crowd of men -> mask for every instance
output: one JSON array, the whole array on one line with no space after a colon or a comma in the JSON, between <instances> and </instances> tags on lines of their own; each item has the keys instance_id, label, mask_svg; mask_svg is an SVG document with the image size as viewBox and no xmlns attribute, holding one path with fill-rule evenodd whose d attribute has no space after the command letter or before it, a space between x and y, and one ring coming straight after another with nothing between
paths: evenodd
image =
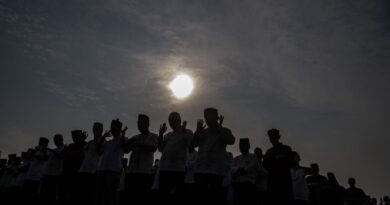
<instances>
[{"instance_id":1,"label":"crowd of men","mask_svg":"<svg viewBox=\"0 0 390 205\"><path fill-rule=\"evenodd\" d=\"M79 130L71 131L73 144L65 145L62 134L57 134L52 138L56 148L49 148L49 139L41 137L37 146L24 152L19 156L12 154L6 159L0 159L0 204L10 205L15 204L47 205L78 204L112 205L133 204L137 205L156 204L199 204L274 205L377 205L377 201L369 197L360 189L355 186L355 178L350 178L348 182L350 187L346 189L341 186L333 173L328 173L326 177L321 175L318 164L313 164L309 167L300 166L300 156L288 146L281 143L279 129L270 129L267 133L272 146L264 155L260 148L255 148L253 153L250 152L251 146L248 138L240 138L238 143L241 154L235 157L225 147L235 145L236 139L230 130L223 126L223 118L215 108L205 108L204 113L204 120L198 120L195 133L186 128L186 121L182 122L180 114L174 111L170 114L168 119L171 132L165 123L161 125L157 135L149 130L149 117L140 113L138 117L138 129L140 133L132 137L126 137L126 129L118 119L112 121L109 131L104 132L103 124L98 122L93 124L93 138L88 141L86 132ZM379 204L390 205L389 198L384 197ZM153 159L156 151L161 152L161 159ZM129 160L123 156L131 152Z\"/></svg>"}]
</instances>

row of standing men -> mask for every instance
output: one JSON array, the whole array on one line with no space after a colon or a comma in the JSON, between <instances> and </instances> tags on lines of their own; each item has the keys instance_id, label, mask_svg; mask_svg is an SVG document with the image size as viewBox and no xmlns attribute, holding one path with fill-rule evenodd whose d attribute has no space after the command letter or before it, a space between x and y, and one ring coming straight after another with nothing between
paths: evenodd
<instances>
[{"instance_id":1,"label":"row of standing men","mask_svg":"<svg viewBox=\"0 0 390 205\"><path fill-rule=\"evenodd\" d=\"M290 147L279 142L280 135L278 130L272 129L267 132L272 146L263 157L261 149L257 148L254 154L250 153L250 143L248 138L241 138L239 145L241 154L233 159L233 155L226 151L226 146L235 144L235 138L228 128L223 127L223 119L215 108L206 108L204 112L205 123L199 119L195 133L186 128L186 121L182 122L180 114L176 112L170 114L168 120L172 131L166 133L168 128L165 123L160 126L159 133L155 134L149 131L149 116L139 114L137 123L140 133L130 138L125 136L127 127L123 128L120 120L113 120L109 131L104 132L102 123L93 123L93 139L86 142L87 134L80 130L72 131L73 144L64 145L62 135L58 134L53 137L56 148L48 149L49 139L40 138L38 147L30 149L19 157L11 154L7 171L2 173L0 192L3 204L17 204L21 202L27 204L114 204L152 204L156 203L173 204L189 203L194 204L290 204L342 204L346 202L351 205L369 202L363 191L354 187L349 191L340 188L334 176L330 175L329 180L320 176L318 167L313 165L311 169L299 166L300 159L298 153L292 151ZM154 154L158 149L161 153L161 158L153 168ZM123 158L125 153L131 153L129 163Z\"/></svg>"}]
</instances>

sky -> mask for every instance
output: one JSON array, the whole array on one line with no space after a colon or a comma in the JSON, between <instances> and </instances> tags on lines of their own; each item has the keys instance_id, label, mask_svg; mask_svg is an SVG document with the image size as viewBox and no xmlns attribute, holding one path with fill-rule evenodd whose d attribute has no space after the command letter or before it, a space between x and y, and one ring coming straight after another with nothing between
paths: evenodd
<instances>
[{"instance_id":1,"label":"sky","mask_svg":"<svg viewBox=\"0 0 390 205\"><path fill-rule=\"evenodd\" d=\"M195 129L197 119L202 118L204 107L216 107L225 117L224 126L229 127L237 138L250 138L252 147L271 148L265 132L271 128L280 128L283 142L300 153L303 165L308 166L315 162L320 165L321 173L334 172L342 185L346 186L347 178L351 176L357 178L357 185L365 190L367 194L377 197L390 194L389 132L390 112L390 2L386 0L330 0L326 1L308 0L283 1L267 0L188 0L184 1L114 0L0 0L0 149L4 158L8 153L20 152L36 145L39 137L51 138L57 133L63 133L66 142L70 143L70 130L81 129L91 132L93 122L98 121L108 125L113 118L120 118L129 128L127 135L137 135L136 122L138 113L145 113L151 117L151 130L156 133L160 124L167 121L168 114L172 111L180 112L183 119L188 121L188 128ZM194 79L194 90L192 95L182 100L175 99L168 87L170 81L178 74L188 74ZM236 144L227 148L236 155L240 153Z\"/></svg>"}]
</instances>

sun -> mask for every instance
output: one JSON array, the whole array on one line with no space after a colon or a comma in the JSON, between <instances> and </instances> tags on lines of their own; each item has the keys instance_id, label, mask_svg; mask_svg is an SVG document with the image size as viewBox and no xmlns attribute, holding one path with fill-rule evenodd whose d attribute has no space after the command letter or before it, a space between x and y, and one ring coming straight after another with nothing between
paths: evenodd
<instances>
[{"instance_id":1,"label":"sun","mask_svg":"<svg viewBox=\"0 0 390 205\"><path fill-rule=\"evenodd\" d=\"M182 74L177 76L170 82L169 87L173 93L176 98L181 99L188 97L192 92L193 88L194 88L193 81L189 76L185 74Z\"/></svg>"}]
</instances>

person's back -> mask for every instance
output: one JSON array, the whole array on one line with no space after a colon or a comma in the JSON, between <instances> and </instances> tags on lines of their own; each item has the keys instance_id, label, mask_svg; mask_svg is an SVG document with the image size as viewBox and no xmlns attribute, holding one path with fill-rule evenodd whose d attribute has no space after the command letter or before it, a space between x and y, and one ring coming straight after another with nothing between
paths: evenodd
<instances>
[{"instance_id":1,"label":"person's back","mask_svg":"<svg viewBox=\"0 0 390 205\"><path fill-rule=\"evenodd\" d=\"M328 184L328 181L326 177L321 175L320 175L319 171L320 172L318 164L311 164L312 174L306 178L306 181L308 185L310 192L310 201L312 205L314 205L323 204L324 198L324 190Z\"/></svg>"},{"instance_id":2,"label":"person's back","mask_svg":"<svg viewBox=\"0 0 390 205\"><path fill-rule=\"evenodd\" d=\"M265 169L269 172L268 187L268 193L270 198L271 204L291 204L293 200L293 196L291 176L290 170L293 166L293 154L291 148L279 142L280 137L279 130L275 129L272 129L268 131L269 138L273 147L268 150L267 151L264 157L264 162L263 162Z\"/></svg>"},{"instance_id":3,"label":"person's back","mask_svg":"<svg viewBox=\"0 0 390 205\"><path fill-rule=\"evenodd\" d=\"M345 190L345 200L347 204L348 205L362 205L365 201L367 197L365 193L362 189L358 188L355 186L356 182L354 178L349 178L348 181L350 187Z\"/></svg>"},{"instance_id":4,"label":"person's back","mask_svg":"<svg viewBox=\"0 0 390 205\"><path fill-rule=\"evenodd\" d=\"M255 182L256 184L257 173L259 166L256 155L249 152L250 147L250 143L248 138L241 138L239 146L241 154L233 159L232 171L233 191L234 204L256 204L256 189Z\"/></svg>"},{"instance_id":5,"label":"person's back","mask_svg":"<svg viewBox=\"0 0 390 205\"><path fill-rule=\"evenodd\" d=\"M73 143L67 146L64 150L63 170L64 174L77 174L78 171L80 167L83 162L84 156L84 150L86 143L84 140L85 138L85 133L84 133L80 130L73 130L72 133Z\"/></svg>"},{"instance_id":6,"label":"person's back","mask_svg":"<svg viewBox=\"0 0 390 205\"><path fill-rule=\"evenodd\" d=\"M344 187L338 184L337 180L334 174L330 172L328 174L327 172L328 180L328 184L325 188L324 193L325 191L323 198L325 203L323 204L326 205L343 205L344 203L343 199L345 191Z\"/></svg>"}]
</instances>

